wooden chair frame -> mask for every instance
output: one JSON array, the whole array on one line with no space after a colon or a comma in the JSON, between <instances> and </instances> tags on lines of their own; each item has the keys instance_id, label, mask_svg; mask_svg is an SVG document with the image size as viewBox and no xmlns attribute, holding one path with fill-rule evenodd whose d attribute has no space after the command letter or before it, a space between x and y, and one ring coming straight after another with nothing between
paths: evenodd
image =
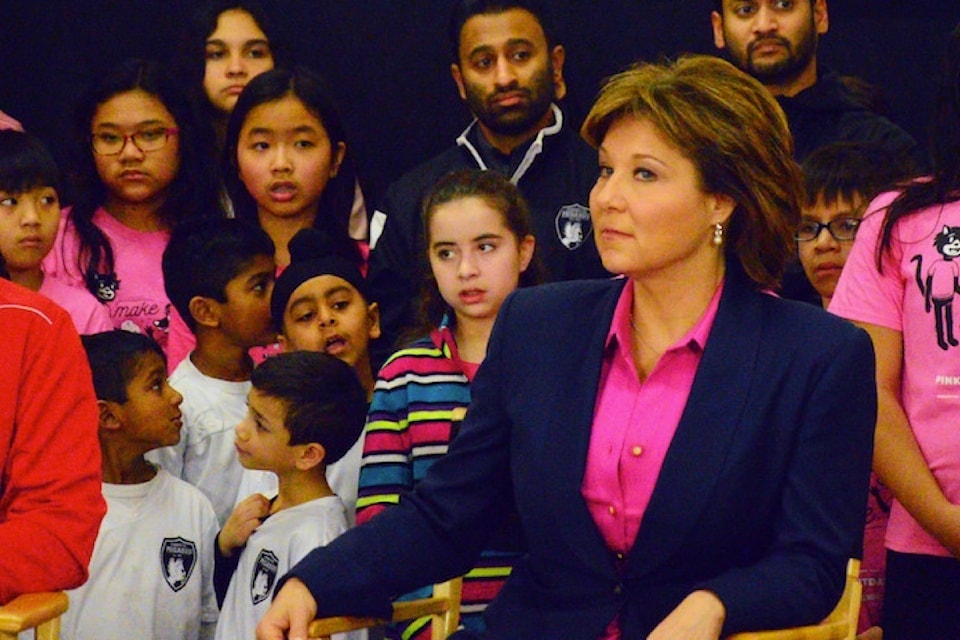
<instances>
[{"instance_id":1,"label":"wooden chair frame","mask_svg":"<svg viewBox=\"0 0 960 640\"><path fill-rule=\"evenodd\" d=\"M859 580L860 560L850 559L847 568L845 589L836 607L820 624L779 630L745 632L728 636L727 640L855 640L862 597L862 586Z\"/></svg>"},{"instance_id":2,"label":"wooden chair frame","mask_svg":"<svg viewBox=\"0 0 960 640\"><path fill-rule=\"evenodd\" d=\"M44 592L21 595L0 608L0 640L16 640L19 632L35 627L35 640L59 640L60 617L68 608L68 596L63 592Z\"/></svg>"},{"instance_id":3,"label":"wooden chair frame","mask_svg":"<svg viewBox=\"0 0 960 640\"><path fill-rule=\"evenodd\" d=\"M393 604L393 613L390 621L374 618L343 616L315 619L308 627L308 638L313 639L328 640L332 634L343 633L350 631L379 626L393 622L405 621L427 616L431 616L432 640L444 640L456 630L459 623L459 614L462 586L462 578L458 577L434 586L432 597L408 601L398 601Z\"/></svg>"}]
</instances>

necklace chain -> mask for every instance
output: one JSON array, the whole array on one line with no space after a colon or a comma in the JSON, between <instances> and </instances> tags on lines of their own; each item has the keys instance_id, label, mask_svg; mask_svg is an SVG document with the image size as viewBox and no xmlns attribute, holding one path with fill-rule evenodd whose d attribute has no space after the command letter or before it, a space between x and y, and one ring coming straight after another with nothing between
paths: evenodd
<instances>
[{"instance_id":1,"label":"necklace chain","mask_svg":"<svg viewBox=\"0 0 960 640\"><path fill-rule=\"evenodd\" d=\"M635 335L641 343L645 346L659 358L662 356L665 350L658 350L648 343L643 337L640 329L635 322L632 314L630 314L629 321Z\"/></svg>"}]
</instances>

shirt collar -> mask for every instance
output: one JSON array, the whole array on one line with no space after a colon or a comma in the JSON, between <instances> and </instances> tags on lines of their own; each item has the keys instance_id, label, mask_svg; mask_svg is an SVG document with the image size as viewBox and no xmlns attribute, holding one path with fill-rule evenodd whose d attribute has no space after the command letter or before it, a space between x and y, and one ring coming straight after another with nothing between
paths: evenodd
<instances>
[{"instance_id":1,"label":"shirt collar","mask_svg":"<svg viewBox=\"0 0 960 640\"><path fill-rule=\"evenodd\" d=\"M633 291L632 280L627 278L615 308L605 343L605 351L609 352L614 345L622 345L628 347L631 343L632 328L630 323L633 300ZM713 295L706 309L701 317L689 331L666 350L666 352L685 347L694 348L702 352L705 348L707 340L715 319L726 280L722 280Z\"/></svg>"}]
</instances>

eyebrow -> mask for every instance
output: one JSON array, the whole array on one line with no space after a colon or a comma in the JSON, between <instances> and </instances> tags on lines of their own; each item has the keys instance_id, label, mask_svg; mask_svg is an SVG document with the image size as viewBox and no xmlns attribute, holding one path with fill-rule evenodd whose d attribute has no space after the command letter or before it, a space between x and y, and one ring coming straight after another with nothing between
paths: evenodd
<instances>
[{"instance_id":1,"label":"eyebrow","mask_svg":"<svg viewBox=\"0 0 960 640\"><path fill-rule=\"evenodd\" d=\"M156 125L169 126L167 123L160 119L152 119L139 122L133 125L134 128ZM97 124L95 128L107 127L120 129L124 128L122 125L110 122L102 122Z\"/></svg>"},{"instance_id":2,"label":"eyebrow","mask_svg":"<svg viewBox=\"0 0 960 640\"><path fill-rule=\"evenodd\" d=\"M531 40L526 38L509 38L503 45L508 48L520 46L528 46L534 48L536 47L535 43ZM468 52L468 57L472 57L480 53L495 52L497 49L496 45L483 43L478 45Z\"/></svg>"},{"instance_id":3,"label":"eyebrow","mask_svg":"<svg viewBox=\"0 0 960 640\"><path fill-rule=\"evenodd\" d=\"M262 45L269 46L269 41L265 38L255 38L243 41L241 46L248 47ZM204 45L224 46L224 47L228 46L226 41L222 39L207 39Z\"/></svg>"}]
</instances>

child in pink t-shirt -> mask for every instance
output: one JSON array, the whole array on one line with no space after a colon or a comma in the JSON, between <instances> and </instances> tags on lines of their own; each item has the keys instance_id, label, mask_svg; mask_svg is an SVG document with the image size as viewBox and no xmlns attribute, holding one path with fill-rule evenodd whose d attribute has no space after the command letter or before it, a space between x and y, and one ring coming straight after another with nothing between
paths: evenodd
<instances>
[{"instance_id":1,"label":"child in pink t-shirt","mask_svg":"<svg viewBox=\"0 0 960 640\"><path fill-rule=\"evenodd\" d=\"M58 194L59 171L53 158L40 141L28 134L13 130L0 130L0 256L10 279L18 284L46 296L68 311L79 333L89 334L111 329L112 325L106 308L85 289L69 286L45 275L40 264L52 247L57 232L60 213Z\"/></svg>"},{"instance_id":2,"label":"child in pink t-shirt","mask_svg":"<svg viewBox=\"0 0 960 640\"><path fill-rule=\"evenodd\" d=\"M933 176L906 184L897 192L884 194L870 204L829 309L861 325L873 339L877 366L878 416L873 467L895 496L886 535L887 567L883 614L884 640L960 638L960 423L960 330L954 310L960 291L960 141L960 25L951 34L942 71L933 149Z\"/></svg>"},{"instance_id":3,"label":"child in pink t-shirt","mask_svg":"<svg viewBox=\"0 0 960 640\"><path fill-rule=\"evenodd\" d=\"M101 79L79 104L76 115L76 136L83 152L78 159L79 194L73 208L64 211L54 249L44 262L45 272L72 285L84 286L107 306L113 326L150 335L164 348L174 311L164 291L160 260L171 230L183 218L221 214L215 178L209 163L212 134L199 117L177 81L155 62L133 59L125 62Z\"/></svg>"}]
</instances>

